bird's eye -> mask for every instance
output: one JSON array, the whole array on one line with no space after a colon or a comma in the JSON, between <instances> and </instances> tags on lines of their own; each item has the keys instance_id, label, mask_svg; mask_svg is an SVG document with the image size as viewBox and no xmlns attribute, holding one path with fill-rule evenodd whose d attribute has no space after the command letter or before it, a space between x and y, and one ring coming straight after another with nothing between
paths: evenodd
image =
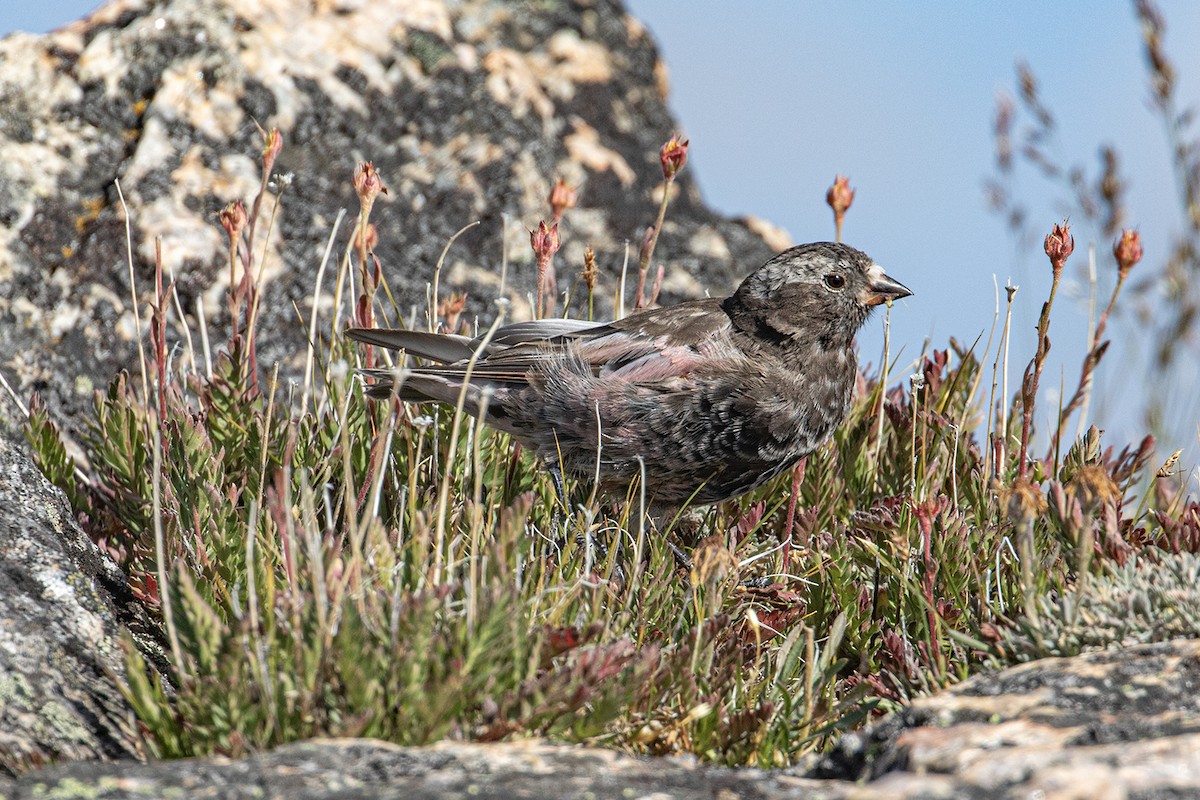
<instances>
[{"instance_id":1,"label":"bird's eye","mask_svg":"<svg viewBox=\"0 0 1200 800\"><path fill-rule=\"evenodd\" d=\"M841 275L835 273L831 273L824 276L824 282L827 287L833 290L839 290L845 287L845 278Z\"/></svg>"}]
</instances>

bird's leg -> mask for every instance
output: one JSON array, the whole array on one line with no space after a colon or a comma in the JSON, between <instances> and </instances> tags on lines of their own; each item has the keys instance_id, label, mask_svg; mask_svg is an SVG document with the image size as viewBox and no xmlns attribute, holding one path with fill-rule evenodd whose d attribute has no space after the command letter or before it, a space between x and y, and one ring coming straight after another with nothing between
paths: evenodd
<instances>
[{"instance_id":1,"label":"bird's leg","mask_svg":"<svg viewBox=\"0 0 1200 800\"><path fill-rule=\"evenodd\" d=\"M551 477L559 507L556 511L566 510L569 511L570 507L569 498L566 491L565 483L561 468L556 462L547 463L547 468Z\"/></svg>"},{"instance_id":2,"label":"bird's leg","mask_svg":"<svg viewBox=\"0 0 1200 800\"><path fill-rule=\"evenodd\" d=\"M559 552L562 552L566 537L566 530L575 526L570 523L574 517L571 513L571 497L566 491L566 482L563 478L563 468L559 466L557 462L546 463L546 470L550 475L550 480L554 487L554 540ZM578 531L575 536L576 541L582 541L583 531Z\"/></svg>"},{"instance_id":3,"label":"bird's leg","mask_svg":"<svg viewBox=\"0 0 1200 800\"><path fill-rule=\"evenodd\" d=\"M668 538L667 542L674 556L678 566L689 572L694 568L694 563L690 556L686 553L677 545Z\"/></svg>"},{"instance_id":4,"label":"bird's leg","mask_svg":"<svg viewBox=\"0 0 1200 800\"><path fill-rule=\"evenodd\" d=\"M557 462L547 464L547 469L551 477L557 501L554 516L554 536L557 549L561 552L565 543L565 532L573 527L577 528L575 534L576 542L588 549L589 562L604 558L607 552L588 531L579 528L574 522L569 496L566 489L564 477L560 466ZM593 555L593 549L597 552Z\"/></svg>"},{"instance_id":5,"label":"bird's leg","mask_svg":"<svg viewBox=\"0 0 1200 800\"><path fill-rule=\"evenodd\" d=\"M555 551L560 557L565 547L565 536L562 529L568 525L569 513L569 501L561 469L558 464L553 462L545 464L551 479L555 496L555 501L552 518L552 528L551 532Z\"/></svg>"},{"instance_id":6,"label":"bird's leg","mask_svg":"<svg viewBox=\"0 0 1200 800\"><path fill-rule=\"evenodd\" d=\"M803 456L797 463L792 470L791 492L789 498L786 515L786 523L781 558L783 572L789 572L792 543L792 536L794 525L797 502L800 492L801 485L804 479L807 456Z\"/></svg>"},{"instance_id":7,"label":"bird's leg","mask_svg":"<svg viewBox=\"0 0 1200 800\"><path fill-rule=\"evenodd\" d=\"M699 540L697 532L701 522L696 510L676 511L659 507L651 512L648 516L655 530L663 532L665 541L671 550L678 567L690 572L694 567L694 561L682 547L694 548ZM675 539L679 540L683 547L676 543Z\"/></svg>"}]
</instances>

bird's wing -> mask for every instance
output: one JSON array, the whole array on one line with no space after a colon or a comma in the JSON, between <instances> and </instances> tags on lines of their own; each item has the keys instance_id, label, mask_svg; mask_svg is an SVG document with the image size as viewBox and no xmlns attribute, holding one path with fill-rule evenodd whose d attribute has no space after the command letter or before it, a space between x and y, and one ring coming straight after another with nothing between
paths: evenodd
<instances>
[{"instance_id":1,"label":"bird's wing","mask_svg":"<svg viewBox=\"0 0 1200 800\"><path fill-rule=\"evenodd\" d=\"M613 376L636 382L686 375L713 356L714 351L723 351L719 344L730 330L729 318L721 311L719 300L705 299L636 313L602 327L583 332L575 341L573 352L592 368L593 373L599 376Z\"/></svg>"},{"instance_id":2,"label":"bird's wing","mask_svg":"<svg viewBox=\"0 0 1200 800\"><path fill-rule=\"evenodd\" d=\"M509 346L530 342L542 342L565 336L574 336L605 325L594 321L563 319L545 319L510 324L499 328L489 341L485 333L472 339L464 336L403 329L371 328L347 328L344 335L354 340L391 350L403 350L410 355L447 364L469 361L487 340L487 345L479 355L484 356L504 349Z\"/></svg>"},{"instance_id":3,"label":"bird's wing","mask_svg":"<svg viewBox=\"0 0 1200 800\"><path fill-rule=\"evenodd\" d=\"M606 323L584 320L550 318L509 324L498 328L490 342L499 345L510 345L554 339L560 337L571 337L585 335L589 331L605 327ZM479 335L471 342L477 346L484 341L486 335Z\"/></svg>"},{"instance_id":4,"label":"bird's wing","mask_svg":"<svg viewBox=\"0 0 1200 800\"><path fill-rule=\"evenodd\" d=\"M628 334L655 339L668 346L698 346L712 337L730 329L730 319L721 306L721 300L714 298L705 298L676 305L637 312L597 329L596 333L606 330L619 331Z\"/></svg>"},{"instance_id":5,"label":"bird's wing","mask_svg":"<svg viewBox=\"0 0 1200 800\"><path fill-rule=\"evenodd\" d=\"M472 381L495 384L528 384L529 375L549 365L577 364L577 368L599 377L617 377L636 382L650 382L686 375L712 356L713 343L729 330L729 319L721 309L719 299L706 299L635 313L614 322L600 324L584 320L548 319L510 324L499 328L471 367ZM414 368L411 373L446 378L461 377L485 339L417 331L352 328L345 332L350 338L440 362L438 365Z\"/></svg>"}]
</instances>

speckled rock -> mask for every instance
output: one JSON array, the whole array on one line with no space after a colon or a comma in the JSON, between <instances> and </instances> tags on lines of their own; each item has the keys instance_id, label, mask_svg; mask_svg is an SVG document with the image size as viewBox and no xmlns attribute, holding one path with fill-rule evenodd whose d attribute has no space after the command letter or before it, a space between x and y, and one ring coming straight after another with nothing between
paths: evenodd
<instances>
[{"instance_id":1,"label":"speckled rock","mask_svg":"<svg viewBox=\"0 0 1200 800\"><path fill-rule=\"evenodd\" d=\"M941 783L959 787L953 797L1115 798L1200 797L1200 640L1181 640L1059 658L1045 658L992 674L977 676L943 693L915 701L903 711L862 732L847 735L811 775L863 781L870 785L884 785L897 797L917 797L930 776L945 776Z\"/></svg>"},{"instance_id":2,"label":"speckled rock","mask_svg":"<svg viewBox=\"0 0 1200 800\"><path fill-rule=\"evenodd\" d=\"M282 800L316 800L320 798L398 800L431 800L435 798L478 798L485 800L516 798L567 800L703 798L730 800L737 798L845 798L853 787L848 784L820 792L825 783L761 771L705 767L688 758L642 759L600 749L530 742L493 745L445 743L426 748L404 748L369 740L320 740L284 746L271 752L237 761L225 759L193 760L126 766L114 771L100 765L76 764L32 774L8 786L10 800L39 797L87 797L101 799L156 797Z\"/></svg>"},{"instance_id":3,"label":"speckled rock","mask_svg":"<svg viewBox=\"0 0 1200 800\"><path fill-rule=\"evenodd\" d=\"M665 70L645 29L614 0L542 3L483 0L111 0L88 18L41 37L16 33L0 41L0 366L16 378L23 394L38 388L52 410L71 415L120 368L132 368L136 335L123 208L114 181L119 178L131 228L134 285L143 308L151 297L155 238L161 238L167 275L175 279L184 320L172 313L171 343L184 341L183 325L197 335L202 312L215 342L226 328L227 245L214 213L233 199L249 203L259 188L260 126L280 128L286 144L273 172L291 179L272 183L266 207L278 211L269 240L258 230L265 280L259 364L295 376L307 341L296 310L308 317L319 264L340 210L358 213L350 176L357 161L372 159L389 190L373 211L384 275L405 312L422 303L438 257L452 233L479 220L449 251L440 285L470 292L469 312L490 320L505 258L513 317L526 313L534 276L527 230L548 214L547 197L556 175L581 186L579 205L564 218L559 286L570 289L587 245L596 247L602 274L598 314L611 304L627 239L635 261L644 226L654 221L662 179L657 150L677 125L667 111ZM722 292L786 241L767 225L725 219L706 208L685 169L657 251L668 267L664 299ZM351 228L343 221L334 251L340 254ZM336 269L327 270L324 297L329 299Z\"/></svg>"},{"instance_id":4,"label":"speckled rock","mask_svg":"<svg viewBox=\"0 0 1200 800\"><path fill-rule=\"evenodd\" d=\"M861 733L845 737L834 752L813 766L777 771L711 767L683 758L637 758L599 749L528 742L483 745L449 742L426 748L404 748L368 740L329 740L298 743L237 761L215 758L144 764L72 764L33 772L0 786L12 798L59 797L121 798L152 797L306 800L325 798L662 798L806 798L832 800L1040 798L1044 800L1200 797L1200 642L1184 640L1064 658L1046 659L969 680L946 692L921 700Z\"/></svg>"},{"instance_id":5,"label":"speckled rock","mask_svg":"<svg viewBox=\"0 0 1200 800\"><path fill-rule=\"evenodd\" d=\"M135 720L119 689L125 675L124 656L118 636L122 630L134 630L155 661L163 662L152 624L131 594L122 573L81 530L60 491L49 484L19 445L0 433L0 776L54 760L134 758L143 756Z\"/></svg>"}]
</instances>

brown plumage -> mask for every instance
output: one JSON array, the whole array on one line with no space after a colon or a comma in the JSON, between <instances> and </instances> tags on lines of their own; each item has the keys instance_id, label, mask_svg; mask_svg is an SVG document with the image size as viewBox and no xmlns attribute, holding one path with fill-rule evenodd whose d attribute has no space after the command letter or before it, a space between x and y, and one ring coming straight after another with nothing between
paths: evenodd
<instances>
[{"instance_id":1,"label":"brown plumage","mask_svg":"<svg viewBox=\"0 0 1200 800\"><path fill-rule=\"evenodd\" d=\"M784 250L745 279L730 298L700 300L638 312L609 324L551 319L502 326L478 354L465 395L465 409L478 417L487 391L485 422L512 435L549 465L589 482L599 468L600 489L620 497L644 473L647 496L658 509L712 503L741 495L782 472L827 441L849 410L858 367L852 341L874 305L912 294L859 250L837 243L815 243ZM438 363L406 370L396 391L391 370L370 370L369 396L383 399L395 391L403 401L458 403L468 362L484 340L412 331L359 328L345 331L353 339Z\"/></svg>"}]
</instances>

